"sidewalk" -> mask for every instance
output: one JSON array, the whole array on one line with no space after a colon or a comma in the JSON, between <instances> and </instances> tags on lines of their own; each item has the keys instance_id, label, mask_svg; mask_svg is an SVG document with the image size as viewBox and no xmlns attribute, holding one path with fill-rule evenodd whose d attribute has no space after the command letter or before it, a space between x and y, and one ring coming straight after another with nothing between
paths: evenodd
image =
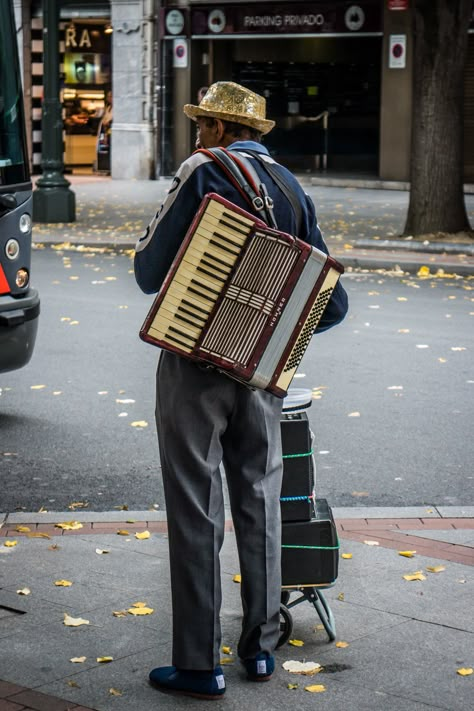
<instances>
[{"instance_id":1,"label":"sidewalk","mask_svg":"<svg viewBox=\"0 0 474 711\"><path fill-rule=\"evenodd\" d=\"M338 580L324 592L335 618L336 640L330 643L314 608L307 601L292 609L294 627L291 639L303 642L303 647L286 643L276 651L276 673L269 684L249 684L235 654L222 653L228 692L212 708L230 711L252 708L274 711L290 708L341 711L421 711L425 709L464 711L472 709L474 674L463 676L457 671L474 667L473 567L474 563L474 507L362 508L334 509L340 540L340 554L352 554L351 558L340 558ZM201 701L160 694L146 680L151 667L170 663L171 635L169 576L165 515L160 512L126 512L93 513L84 510L61 513L18 513L0 516L0 680L0 711L150 711L159 709L204 708ZM229 519L222 555L223 592L222 621L224 646L236 650L241 616L239 584L232 580L239 571L232 524ZM281 668L287 660L319 662L323 669L315 676L300 676ZM73 628L64 624L64 613L89 622ZM154 612L141 616L131 615L136 603L146 604ZM66 531L55 524L75 521L83 526ZM312 684L324 686L316 698L304 688ZM407 580L402 576L422 572L421 580ZM400 555L398 551L416 551L411 559ZM148 531L151 537L138 540L136 533ZM71 582L69 586L55 585L59 580ZM113 657L108 663L97 661L102 657Z\"/></svg>"},{"instance_id":2,"label":"sidewalk","mask_svg":"<svg viewBox=\"0 0 474 711\"><path fill-rule=\"evenodd\" d=\"M364 187L354 187L354 181L348 180L343 184L333 185L331 180L324 184L309 175L300 175L300 182L313 195L319 220L330 251L347 269L389 270L395 273L416 273L421 266L427 266L434 275L440 268L447 274L466 276L474 274L474 241L463 243L427 243L396 239L396 235L402 233L408 202L408 192L401 190L385 189L382 182L361 183ZM116 180L95 175L75 175L67 177L76 196L76 222L64 224L35 224L33 233L35 246L46 244L72 244L80 247L132 249L162 202L171 184L171 179L164 178L154 181ZM465 197L471 224L474 219L474 194L467 193Z\"/></svg>"}]
</instances>

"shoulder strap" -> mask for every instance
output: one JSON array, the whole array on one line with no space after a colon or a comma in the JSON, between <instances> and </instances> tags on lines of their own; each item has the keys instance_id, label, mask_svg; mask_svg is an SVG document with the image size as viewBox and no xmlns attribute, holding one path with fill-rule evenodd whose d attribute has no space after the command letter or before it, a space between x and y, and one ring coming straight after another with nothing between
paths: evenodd
<instances>
[{"instance_id":1,"label":"shoulder strap","mask_svg":"<svg viewBox=\"0 0 474 711\"><path fill-rule=\"evenodd\" d=\"M237 158L234 154L221 147L207 149L198 149L216 162L223 170L233 184L252 207L255 210L260 214L263 220L272 227L276 229L278 228L273 212L273 202L268 193L265 186L261 181L257 173L248 160L241 157Z\"/></svg>"},{"instance_id":2,"label":"shoulder strap","mask_svg":"<svg viewBox=\"0 0 474 711\"><path fill-rule=\"evenodd\" d=\"M294 211L297 225L297 234L300 234L302 225L303 215L303 210L300 202L294 192L286 182L280 173L275 168L274 164L264 160L261 154L255 150L246 148L241 151L247 153L258 160L260 164L270 176L284 194L290 203Z\"/></svg>"}]
</instances>

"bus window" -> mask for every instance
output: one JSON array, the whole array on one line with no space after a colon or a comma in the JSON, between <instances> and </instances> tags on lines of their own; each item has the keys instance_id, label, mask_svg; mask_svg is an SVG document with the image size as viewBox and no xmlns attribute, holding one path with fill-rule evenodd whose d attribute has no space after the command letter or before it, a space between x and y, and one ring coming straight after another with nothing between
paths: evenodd
<instances>
[{"instance_id":1,"label":"bus window","mask_svg":"<svg viewBox=\"0 0 474 711\"><path fill-rule=\"evenodd\" d=\"M36 339L40 304L38 292L30 287L30 275L32 228L32 193L26 144L23 102L19 61L12 0L1 0L0 5L0 373L22 367L30 360Z\"/></svg>"}]
</instances>

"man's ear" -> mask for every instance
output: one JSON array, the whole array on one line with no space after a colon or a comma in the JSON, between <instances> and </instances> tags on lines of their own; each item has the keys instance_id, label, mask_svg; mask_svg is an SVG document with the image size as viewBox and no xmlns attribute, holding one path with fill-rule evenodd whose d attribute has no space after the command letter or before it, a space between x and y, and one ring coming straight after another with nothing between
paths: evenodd
<instances>
[{"instance_id":1,"label":"man's ear","mask_svg":"<svg viewBox=\"0 0 474 711\"><path fill-rule=\"evenodd\" d=\"M216 137L220 143L225 134L225 129L223 121L217 118L215 118L215 123Z\"/></svg>"}]
</instances>

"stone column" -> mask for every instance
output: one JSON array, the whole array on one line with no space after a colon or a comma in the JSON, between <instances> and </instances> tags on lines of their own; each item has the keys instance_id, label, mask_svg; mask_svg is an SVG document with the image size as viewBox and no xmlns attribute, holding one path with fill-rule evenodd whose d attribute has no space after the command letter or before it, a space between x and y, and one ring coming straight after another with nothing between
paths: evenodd
<instances>
[{"instance_id":1,"label":"stone column","mask_svg":"<svg viewBox=\"0 0 474 711\"><path fill-rule=\"evenodd\" d=\"M154 44L156 16L154 0L112 0L111 9L111 21L113 28L112 52L113 94L113 117L111 147L111 176L116 179L155 179L156 150L155 145L156 120L155 103L155 83L153 79Z\"/></svg>"}]
</instances>

